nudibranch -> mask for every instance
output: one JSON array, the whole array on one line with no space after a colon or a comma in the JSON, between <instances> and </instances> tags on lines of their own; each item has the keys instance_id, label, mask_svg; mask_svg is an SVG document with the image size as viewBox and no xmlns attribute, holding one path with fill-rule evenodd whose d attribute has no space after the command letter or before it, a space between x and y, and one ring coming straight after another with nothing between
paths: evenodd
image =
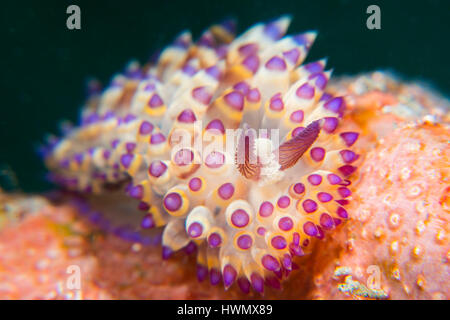
<instances>
[{"instance_id":1,"label":"nudibranch","mask_svg":"<svg viewBox=\"0 0 450 320\"><path fill-rule=\"evenodd\" d=\"M209 28L193 43L189 32L184 32L154 60L142 66L133 60L123 72L114 76L108 87L101 91L96 83L90 86L90 95L83 109L79 127L64 126L63 137L51 139L44 156L54 181L69 189L85 194L88 204L94 207L100 201L122 226L116 232L142 242L150 235L161 234L164 259L179 250L197 251L197 275L200 281L208 277L213 285L223 282L226 290L235 283L246 293L251 289L263 293L265 284L279 289L281 280L297 267L295 258L306 254L315 238L320 239L349 217L345 208L351 195L349 178L356 169L355 163L359 157L351 148L359 136L357 132L341 132L338 127L345 109L345 97L335 97L324 92L332 71L325 71L325 59L301 65L316 37L316 31L285 37L291 18L284 16L271 22L257 24L234 39L234 22L227 21Z\"/></svg>"}]
</instances>

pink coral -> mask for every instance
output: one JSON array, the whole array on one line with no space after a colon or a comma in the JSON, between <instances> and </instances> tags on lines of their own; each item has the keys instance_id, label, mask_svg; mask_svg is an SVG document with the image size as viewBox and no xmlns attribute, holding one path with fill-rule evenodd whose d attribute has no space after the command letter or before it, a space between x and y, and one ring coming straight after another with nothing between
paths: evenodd
<instances>
[{"instance_id":1,"label":"pink coral","mask_svg":"<svg viewBox=\"0 0 450 320\"><path fill-rule=\"evenodd\" d=\"M450 135L448 129L440 125L432 125L428 124L397 129L384 139L376 149L369 152L361 168L359 181L354 186L355 190L351 207L352 219L333 240L319 244L310 266L316 280L315 287L307 297L332 299L353 298L431 299L449 299L450 285L448 280L450 247L448 237L449 192L450 188L448 163L450 154L448 146ZM379 272L378 292L371 290L368 282L374 281Z\"/></svg>"}]
</instances>

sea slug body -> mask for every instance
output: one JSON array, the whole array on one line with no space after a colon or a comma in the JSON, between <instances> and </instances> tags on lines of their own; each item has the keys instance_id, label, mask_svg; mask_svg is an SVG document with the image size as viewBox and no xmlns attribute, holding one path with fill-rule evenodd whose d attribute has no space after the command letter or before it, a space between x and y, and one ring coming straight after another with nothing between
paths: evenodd
<instances>
[{"instance_id":1,"label":"sea slug body","mask_svg":"<svg viewBox=\"0 0 450 320\"><path fill-rule=\"evenodd\" d=\"M358 138L358 132L340 132L339 125L345 110L345 98L331 96L324 91L332 72L324 70L325 60L302 64L316 37L315 31L292 36L284 36L290 21L289 17L284 16L271 22L258 24L234 39L234 24L228 21L211 27L194 44L188 31L183 33L161 53L158 59L143 66L134 61L102 91L94 84L82 113L80 126L64 130L64 137L51 140L44 154L46 163L52 172L53 180L68 189L85 194L89 205L95 206L102 202L108 209L104 211L134 231L128 234L122 229L114 231L137 242L162 233L163 258L167 258L180 249L191 252L197 250L198 280L209 279L214 286L222 281L226 289L236 284L246 293L252 288L262 294L265 285L280 289L280 281L296 268L295 257L306 255L314 238L322 239L329 232L348 218L346 208L352 193L348 187L359 157L351 148Z\"/></svg>"}]
</instances>

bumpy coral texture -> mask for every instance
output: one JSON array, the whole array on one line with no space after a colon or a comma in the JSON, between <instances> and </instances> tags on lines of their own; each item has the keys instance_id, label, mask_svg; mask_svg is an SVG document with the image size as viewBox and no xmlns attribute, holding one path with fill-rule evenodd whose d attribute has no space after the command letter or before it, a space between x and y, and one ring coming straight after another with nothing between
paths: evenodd
<instances>
[{"instance_id":1,"label":"bumpy coral texture","mask_svg":"<svg viewBox=\"0 0 450 320\"><path fill-rule=\"evenodd\" d=\"M194 45L188 32L182 34L161 53L157 61L141 67L133 61L123 73L114 77L110 85L101 93L94 87L83 111L80 127L74 128L64 127L65 137L51 141L45 153L46 162L53 172L53 179L67 188L83 192L88 195L86 212L101 202L109 204L109 220L99 215L91 215L91 219L106 229L137 242L154 244L162 231L163 256L167 258L182 248L190 252L197 248L197 275L200 280L208 278L213 285L222 282L227 289L235 282L246 293L252 288L262 293L266 284L279 289L281 280L297 267L294 258L303 255L311 249L313 239L321 238L348 217L346 209L351 192L348 188L359 157L351 148L359 136L355 131L343 131L339 127L345 108L344 98L323 93L331 73L324 70L324 60L301 65L316 36L313 32L284 37L290 18L283 17L270 23L256 25L234 40L231 22L210 27ZM226 129L243 129L233 136L226 134ZM201 148L195 146L200 140Z\"/></svg>"},{"instance_id":2,"label":"bumpy coral texture","mask_svg":"<svg viewBox=\"0 0 450 320\"><path fill-rule=\"evenodd\" d=\"M357 190L349 210L352 214L352 220L341 229L334 242L322 242L320 250L316 250L311 267L316 285L307 298L346 299L382 298L401 299L449 299L450 290L449 275L450 246L448 236L449 192L449 144L450 132L446 126L426 124L405 126L394 131L380 142L379 146L368 154L360 171L360 180L355 186Z\"/></svg>"}]
</instances>

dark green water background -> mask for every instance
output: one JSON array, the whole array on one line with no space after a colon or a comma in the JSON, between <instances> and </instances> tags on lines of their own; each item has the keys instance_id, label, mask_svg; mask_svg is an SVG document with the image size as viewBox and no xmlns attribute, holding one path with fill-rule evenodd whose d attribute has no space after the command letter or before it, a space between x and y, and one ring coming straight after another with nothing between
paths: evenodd
<instances>
[{"instance_id":1,"label":"dark green water background","mask_svg":"<svg viewBox=\"0 0 450 320\"><path fill-rule=\"evenodd\" d=\"M113 73L122 69L132 57L144 62L155 49L166 46L182 29L190 29L196 37L204 28L229 16L237 18L240 32L257 22L267 20L289 12L294 18L289 33L295 33L312 29L319 30L319 35L307 61L328 57L328 66L334 68L335 75L352 74L379 69L394 70L407 79L425 81L448 97L450 92L449 69L450 1L361 1L357 0L309 1L294 0L256 1L169 1L71 1L10 1L1 3L1 64L0 165L3 187L28 191L42 191L49 187L44 178L45 168L33 149L47 132L56 132L58 123L62 119L77 120L80 105L84 99L84 85L87 78L93 75L105 83ZM75 3L81 7L82 30L73 31L66 29L66 7ZM372 3L381 7L381 30L367 30L366 25L366 9ZM14 174L19 182L14 183Z\"/></svg>"}]
</instances>

